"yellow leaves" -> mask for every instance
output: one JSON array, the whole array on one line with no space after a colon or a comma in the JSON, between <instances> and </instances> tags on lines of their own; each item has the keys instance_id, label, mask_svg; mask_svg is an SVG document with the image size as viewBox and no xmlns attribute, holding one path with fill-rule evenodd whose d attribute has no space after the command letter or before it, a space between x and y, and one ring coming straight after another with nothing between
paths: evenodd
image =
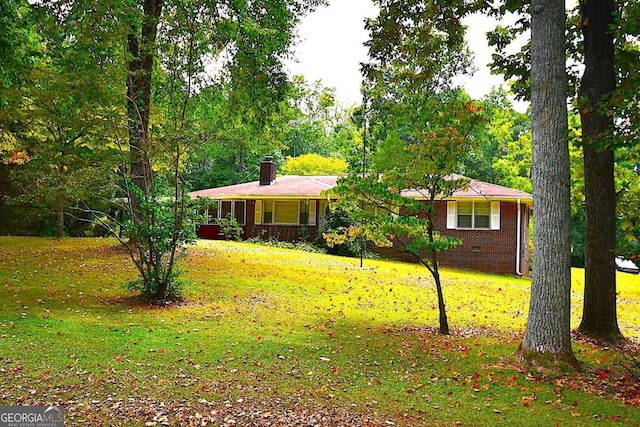
<instances>
[{"instance_id":1,"label":"yellow leaves","mask_svg":"<svg viewBox=\"0 0 640 427\"><path fill-rule=\"evenodd\" d=\"M315 154L305 154L297 157L288 156L285 164L282 168L283 172L288 175L336 175L343 174L346 170L348 166L347 162L341 159L332 157L325 157Z\"/></svg>"},{"instance_id":2,"label":"yellow leaves","mask_svg":"<svg viewBox=\"0 0 640 427\"><path fill-rule=\"evenodd\" d=\"M30 161L30 156L24 151L19 151L17 152L13 152L9 158L6 158L2 161L6 164L21 165L26 163Z\"/></svg>"}]
</instances>

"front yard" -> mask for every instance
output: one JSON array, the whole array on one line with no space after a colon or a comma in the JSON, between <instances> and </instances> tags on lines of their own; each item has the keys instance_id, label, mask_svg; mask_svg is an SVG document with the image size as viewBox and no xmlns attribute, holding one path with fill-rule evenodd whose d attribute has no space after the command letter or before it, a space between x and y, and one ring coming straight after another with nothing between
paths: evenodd
<instances>
[{"instance_id":1,"label":"front yard","mask_svg":"<svg viewBox=\"0 0 640 427\"><path fill-rule=\"evenodd\" d=\"M530 280L453 270L443 271L445 296L453 336L438 335L435 290L427 270L417 265L367 260L361 270L358 260L229 242L201 242L189 249L186 296L184 304L161 307L149 305L129 294L122 285L136 275L128 259L115 242L107 239L72 239L0 238L0 405L64 404L67 425L463 425L522 426L639 425L640 419L638 380L629 376L634 365L619 351L577 339L574 350L588 368L584 374L559 376L532 375L523 371L513 358L525 326ZM619 319L622 332L637 343L640 339L640 277L619 273ZM580 321L582 270L574 270L573 326ZM632 341L625 356L637 356L637 347Z\"/></svg>"}]
</instances>

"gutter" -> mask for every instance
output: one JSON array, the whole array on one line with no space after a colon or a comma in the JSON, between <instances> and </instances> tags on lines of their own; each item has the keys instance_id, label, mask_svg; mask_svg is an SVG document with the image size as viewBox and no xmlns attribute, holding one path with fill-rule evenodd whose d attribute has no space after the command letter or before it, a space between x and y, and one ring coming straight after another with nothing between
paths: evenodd
<instances>
[{"instance_id":1,"label":"gutter","mask_svg":"<svg viewBox=\"0 0 640 427\"><path fill-rule=\"evenodd\" d=\"M516 230L517 234L516 238L517 242L516 255L516 261L515 259L516 265L515 272L517 276L522 276L522 272L520 270L520 266L521 262L520 258L521 246L521 201L519 197L517 200L517 225Z\"/></svg>"}]
</instances>

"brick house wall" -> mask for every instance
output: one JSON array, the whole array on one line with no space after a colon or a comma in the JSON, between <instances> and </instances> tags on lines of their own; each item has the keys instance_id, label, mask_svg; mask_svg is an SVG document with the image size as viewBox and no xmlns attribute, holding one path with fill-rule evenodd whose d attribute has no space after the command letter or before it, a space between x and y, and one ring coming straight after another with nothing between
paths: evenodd
<instances>
[{"instance_id":1,"label":"brick house wall","mask_svg":"<svg viewBox=\"0 0 640 427\"><path fill-rule=\"evenodd\" d=\"M464 229L447 229L447 201L436 201L435 229L443 235L460 238L463 244L453 249L438 254L439 265L456 268L492 272L502 274L513 275L517 274L528 275L529 269L529 208L521 203L521 215L520 270L516 272L517 230L517 202L500 202L500 230ZM370 247L370 250L385 256L416 263L415 257L405 254L393 248L378 248Z\"/></svg>"},{"instance_id":2,"label":"brick house wall","mask_svg":"<svg viewBox=\"0 0 640 427\"><path fill-rule=\"evenodd\" d=\"M517 210L517 203L500 201L500 230L465 230L447 229L447 214L445 201L438 201L435 228L444 235L460 238L463 243L456 248L440 254L439 259L444 265L460 268L495 272L505 274L516 274L516 256L518 249ZM527 275L529 267L528 233L529 208L521 203L520 273Z\"/></svg>"}]
</instances>

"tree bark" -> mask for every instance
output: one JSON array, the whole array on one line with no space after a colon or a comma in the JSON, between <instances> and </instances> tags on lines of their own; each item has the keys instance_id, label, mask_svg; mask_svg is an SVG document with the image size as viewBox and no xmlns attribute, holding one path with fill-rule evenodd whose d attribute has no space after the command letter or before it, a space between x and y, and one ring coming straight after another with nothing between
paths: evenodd
<instances>
[{"instance_id":1,"label":"tree bark","mask_svg":"<svg viewBox=\"0 0 640 427\"><path fill-rule=\"evenodd\" d=\"M450 332L446 310L446 305L444 299L443 291L439 271L438 264L437 251L431 251L431 262L432 274L435 282L437 294L439 313L439 329L441 334L449 336ZM431 209L427 215L429 223L428 228L429 240L432 244L435 240L434 231L434 227L435 219ZM435 201L434 197L431 197L430 206L434 206Z\"/></svg>"},{"instance_id":2,"label":"tree bark","mask_svg":"<svg viewBox=\"0 0 640 427\"><path fill-rule=\"evenodd\" d=\"M127 46L130 57L127 62L128 75L127 80L127 109L129 128L130 167L130 176L135 185L146 195L151 191L153 180L149 156L148 136L151 96L151 82L156 48L155 46L159 21L162 11L163 0L144 0L142 29L138 30L134 24L127 38Z\"/></svg>"},{"instance_id":3,"label":"tree bark","mask_svg":"<svg viewBox=\"0 0 640 427\"><path fill-rule=\"evenodd\" d=\"M64 215L65 217L64 202L61 198L57 203L56 210L56 238L61 239L64 237L65 224Z\"/></svg>"},{"instance_id":4,"label":"tree bark","mask_svg":"<svg viewBox=\"0 0 640 427\"><path fill-rule=\"evenodd\" d=\"M532 0L531 53L533 162L532 167L533 195L535 209L534 222L534 259L529 314L520 354L527 358L540 353L575 361L571 345L570 322L570 291L571 284L570 253L570 168L567 135L568 131L567 112L567 81L565 61L565 9L563 0Z\"/></svg>"},{"instance_id":5,"label":"tree bark","mask_svg":"<svg viewBox=\"0 0 640 427\"><path fill-rule=\"evenodd\" d=\"M616 74L614 66L614 40L609 27L613 22L613 13L615 8L613 0L584 0L580 3L583 25L585 71L581 80L580 93L580 112L582 128L585 186L585 217L586 221L585 252L585 285L583 315L579 331L587 335L616 343L622 336L617 321L615 256L616 238L616 199L614 177L614 154L610 139L614 125L613 118L602 111L603 98L615 90L616 82Z\"/></svg>"}]
</instances>

